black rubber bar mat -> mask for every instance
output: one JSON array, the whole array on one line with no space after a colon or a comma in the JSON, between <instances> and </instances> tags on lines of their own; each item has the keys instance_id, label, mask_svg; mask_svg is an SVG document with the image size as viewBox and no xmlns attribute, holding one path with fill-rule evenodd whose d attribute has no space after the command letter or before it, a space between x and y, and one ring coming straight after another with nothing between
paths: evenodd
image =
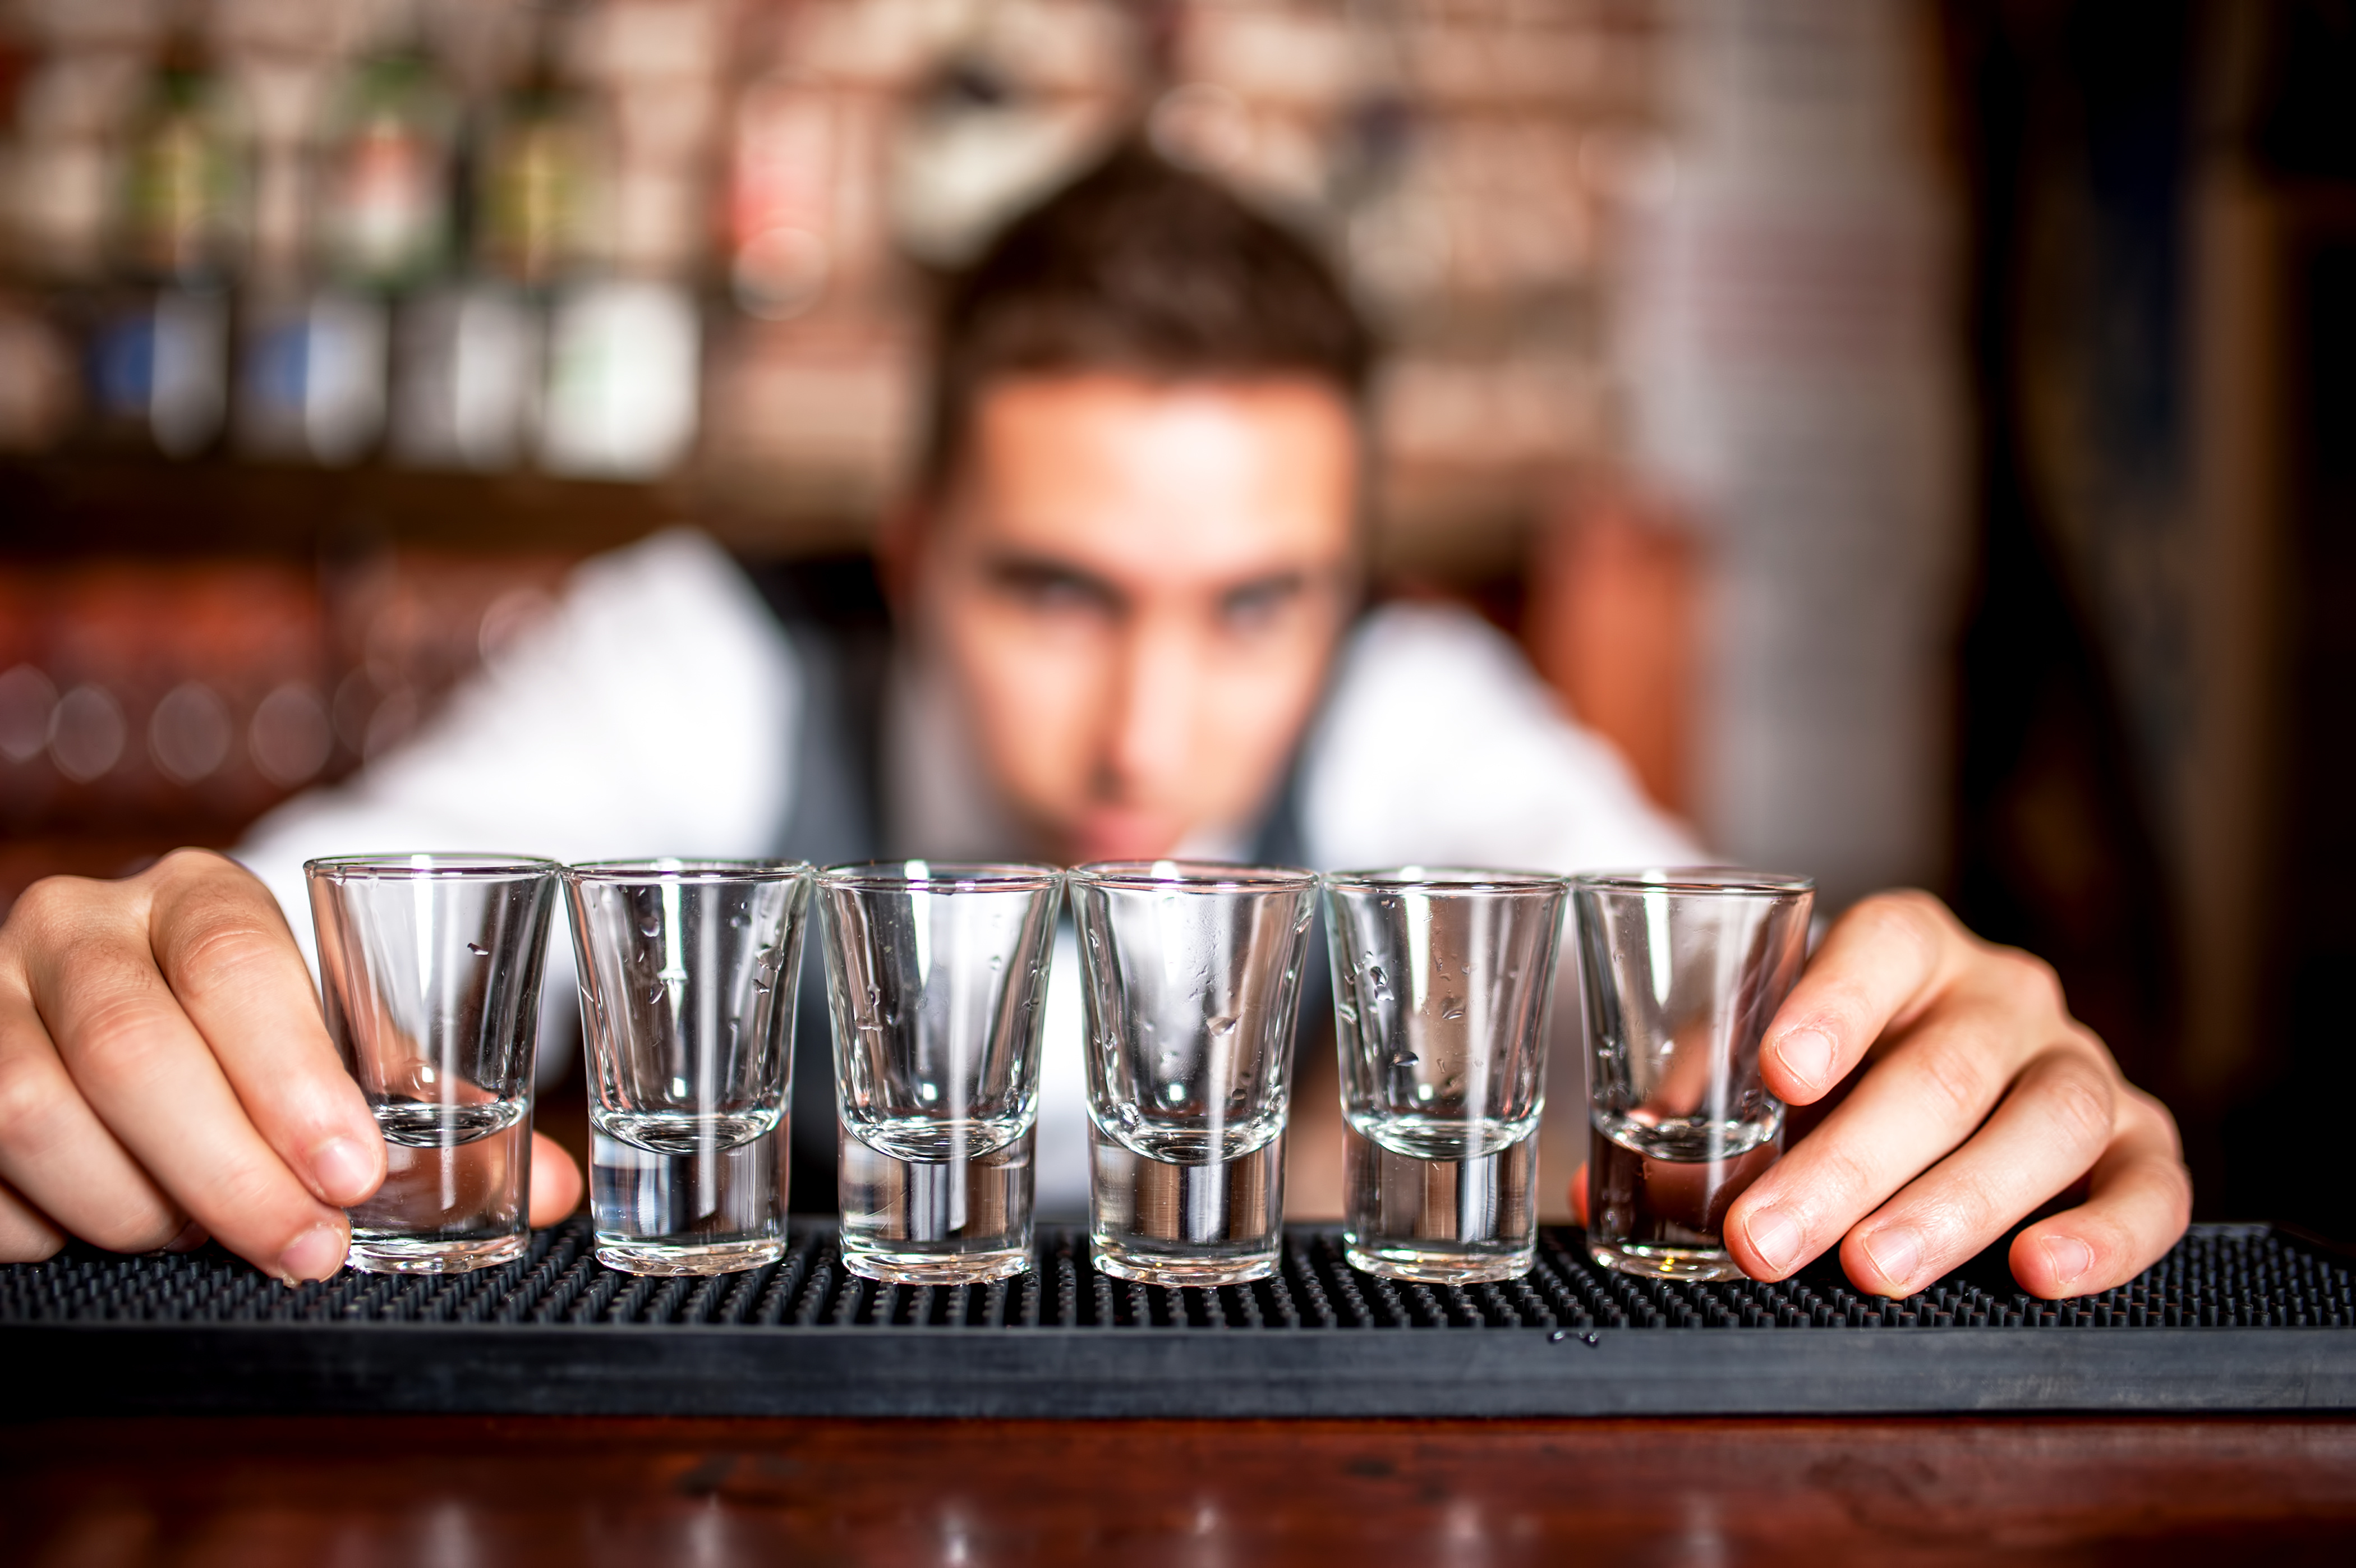
<instances>
[{"instance_id":1,"label":"black rubber bar mat","mask_svg":"<svg viewBox=\"0 0 2356 1568\"><path fill-rule=\"evenodd\" d=\"M2134 1283L2097 1296L2042 1302L2014 1292L1998 1251L1903 1303L1858 1295L1825 1262L1782 1284L1670 1284L1618 1275L1589 1262L1578 1230L1548 1230L1532 1273L1505 1283L1457 1288L1396 1284L1348 1268L1335 1230L1294 1228L1277 1277L1217 1291L1132 1286L1092 1271L1081 1233L1047 1230L1030 1273L983 1287L880 1287L842 1270L830 1224L796 1222L788 1255L766 1268L702 1280L632 1278L597 1265L581 1220L535 1234L527 1256L501 1268L450 1277L343 1274L290 1291L220 1251L130 1258L75 1248L47 1262L0 1269L0 1334L9 1369L0 1407L5 1415L364 1412L1066 1417L1181 1416L1461 1416L2050 1411L2356 1410L2356 1312L2346 1256L2263 1226L2201 1226Z\"/></svg>"}]
</instances>

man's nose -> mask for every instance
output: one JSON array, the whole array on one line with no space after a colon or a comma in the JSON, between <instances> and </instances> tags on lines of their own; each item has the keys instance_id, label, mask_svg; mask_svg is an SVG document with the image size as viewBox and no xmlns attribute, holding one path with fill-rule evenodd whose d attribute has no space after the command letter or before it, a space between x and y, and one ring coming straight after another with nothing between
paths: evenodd
<instances>
[{"instance_id":1,"label":"man's nose","mask_svg":"<svg viewBox=\"0 0 2356 1568\"><path fill-rule=\"evenodd\" d=\"M1112 706L1101 767L1105 785L1114 799L1135 801L1156 800L1173 794L1191 760L1200 660L1182 629L1141 618L1123 639L1117 658Z\"/></svg>"}]
</instances>

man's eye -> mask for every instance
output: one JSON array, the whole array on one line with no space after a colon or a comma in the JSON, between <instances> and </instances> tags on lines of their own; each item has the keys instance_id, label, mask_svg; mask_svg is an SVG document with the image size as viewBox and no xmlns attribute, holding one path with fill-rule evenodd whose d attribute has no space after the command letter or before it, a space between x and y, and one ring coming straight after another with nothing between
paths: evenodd
<instances>
[{"instance_id":1,"label":"man's eye","mask_svg":"<svg viewBox=\"0 0 2356 1568\"><path fill-rule=\"evenodd\" d=\"M994 575L1000 591L1032 611L1049 614L1110 613L1119 608L1112 595L1101 585L1076 574L1026 565L1012 565L1000 568Z\"/></svg>"},{"instance_id":2,"label":"man's eye","mask_svg":"<svg viewBox=\"0 0 2356 1568\"><path fill-rule=\"evenodd\" d=\"M1220 618L1231 630L1252 631L1266 628L1300 599L1304 586L1298 579L1289 578L1246 585L1227 592L1220 600Z\"/></svg>"}]
</instances>

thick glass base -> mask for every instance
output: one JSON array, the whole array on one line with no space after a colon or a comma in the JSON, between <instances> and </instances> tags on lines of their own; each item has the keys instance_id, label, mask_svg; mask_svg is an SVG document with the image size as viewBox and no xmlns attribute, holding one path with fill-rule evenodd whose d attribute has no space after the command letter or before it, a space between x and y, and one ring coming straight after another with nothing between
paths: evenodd
<instances>
[{"instance_id":1,"label":"thick glass base","mask_svg":"<svg viewBox=\"0 0 2356 1568\"><path fill-rule=\"evenodd\" d=\"M1431 1285L1488 1283L1515 1278L1529 1272L1535 1262L1535 1182L1537 1142L1534 1129L1505 1144L1466 1137L1462 1144L1486 1152L1418 1157L1378 1144L1354 1124L1344 1123L1344 1247L1350 1264L1370 1274Z\"/></svg>"},{"instance_id":2,"label":"thick glass base","mask_svg":"<svg viewBox=\"0 0 2356 1568\"><path fill-rule=\"evenodd\" d=\"M1747 1277L1730 1253L1721 1249L1615 1244L1590 1241L1590 1255L1600 1265L1635 1275L1688 1282L1736 1281Z\"/></svg>"},{"instance_id":3,"label":"thick glass base","mask_svg":"<svg viewBox=\"0 0 2356 1568\"><path fill-rule=\"evenodd\" d=\"M905 1251L866 1247L849 1241L842 1253L843 1267L852 1274L880 1282L921 1286L949 1286L985 1283L1017 1275L1031 1266L1028 1248L950 1252L936 1251Z\"/></svg>"},{"instance_id":4,"label":"thick glass base","mask_svg":"<svg viewBox=\"0 0 2356 1568\"><path fill-rule=\"evenodd\" d=\"M986 1283L1021 1273L1031 1264L1033 1129L1026 1129L1009 1144L968 1157L938 1161L904 1160L877 1149L846 1125L840 1127L838 1176L841 1216L841 1244L843 1265L853 1274L883 1282L922 1286Z\"/></svg>"},{"instance_id":5,"label":"thick glass base","mask_svg":"<svg viewBox=\"0 0 2356 1568\"><path fill-rule=\"evenodd\" d=\"M527 1238L521 1233L489 1239L459 1240L354 1235L346 1261L348 1267L360 1272L438 1274L471 1272L509 1262L524 1252Z\"/></svg>"},{"instance_id":6,"label":"thick glass base","mask_svg":"<svg viewBox=\"0 0 2356 1568\"><path fill-rule=\"evenodd\" d=\"M1097 1272L1129 1282L1166 1286L1208 1288L1246 1283L1274 1274L1280 1258L1273 1248L1244 1254L1220 1254L1200 1248L1183 1251L1142 1250L1111 1241L1100 1235L1092 1238L1092 1262Z\"/></svg>"},{"instance_id":7,"label":"thick glass base","mask_svg":"<svg viewBox=\"0 0 2356 1568\"><path fill-rule=\"evenodd\" d=\"M599 1237L595 1250L599 1262L610 1268L628 1273L656 1276L703 1276L735 1273L765 1266L783 1257L786 1243L779 1238L701 1245L667 1244Z\"/></svg>"},{"instance_id":8,"label":"thick glass base","mask_svg":"<svg viewBox=\"0 0 2356 1568\"><path fill-rule=\"evenodd\" d=\"M1145 1156L1092 1126L1091 1250L1095 1268L1112 1277L1139 1283L1209 1288L1262 1278L1275 1273L1280 1254L1282 1206L1282 1134L1247 1153L1208 1163L1183 1163Z\"/></svg>"},{"instance_id":9,"label":"thick glass base","mask_svg":"<svg viewBox=\"0 0 2356 1568\"><path fill-rule=\"evenodd\" d=\"M1535 1247L1505 1251L1472 1251L1444 1249L1417 1249L1394 1246L1365 1248L1345 1238L1345 1255L1351 1266L1370 1274L1400 1281L1434 1284L1461 1284L1500 1282L1521 1277L1535 1266Z\"/></svg>"}]
</instances>

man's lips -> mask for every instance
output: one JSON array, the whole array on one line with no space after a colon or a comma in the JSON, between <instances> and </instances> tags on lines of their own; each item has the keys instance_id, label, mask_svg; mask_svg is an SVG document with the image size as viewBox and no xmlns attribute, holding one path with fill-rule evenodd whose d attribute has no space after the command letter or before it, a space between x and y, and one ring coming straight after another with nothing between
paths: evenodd
<instances>
[{"instance_id":1,"label":"man's lips","mask_svg":"<svg viewBox=\"0 0 2356 1568\"><path fill-rule=\"evenodd\" d=\"M1184 836L1184 824L1167 812L1101 808L1087 814L1076 827L1070 843L1075 863L1108 860L1149 860L1169 856Z\"/></svg>"}]
</instances>

